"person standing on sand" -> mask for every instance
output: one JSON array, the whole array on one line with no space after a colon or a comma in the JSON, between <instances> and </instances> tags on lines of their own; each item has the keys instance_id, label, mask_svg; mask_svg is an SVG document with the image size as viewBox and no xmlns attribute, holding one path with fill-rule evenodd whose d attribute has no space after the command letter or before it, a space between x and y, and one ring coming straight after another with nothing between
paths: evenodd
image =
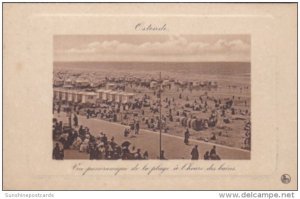
<instances>
[{"instance_id":1,"label":"person standing on sand","mask_svg":"<svg viewBox=\"0 0 300 199\"><path fill-rule=\"evenodd\" d=\"M95 141L90 141L89 144L89 149L88 147L89 150L90 160L92 160L96 159L96 152L97 148L96 150L96 145Z\"/></svg>"},{"instance_id":2,"label":"person standing on sand","mask_svg":"<svg viewBox=\"0 0 300 199\"><path fill-rule=\"evenodd\" d=\"M185 137L184 142L187 146L189 144L189 140L190 134L188 128L185 133Z\"/></svg>"},{"instance_id":3,"label":"person standing on sand","mask_svg":"<svg viewBox=\"0 0 300 199\"><path fill-rule=\"evenodd\" d=\"M192 150L191 154L192 156L192 160L198 160L199 158L198 145L195 145L193 149Z\"/></svg>"},{"instance_id":4,"label":"person standing on sand","mask_svg":"<svg viewBox=\"0 0 300 199\"><path fill-rule=\"evenodd\" d=\"M56 143L55 148L53 150L53 159L59 160L63 160L64 158L64 150L62 149L60 149L59 143Z\"/></svg>"},{"instance_id":5,"label":"person standing on sand","mask_svg":"<svg viewBox=\"0 0 300 199\"><path fill-rule=\"evenodd\" d=\"M56 145L54 149L53 150L53 159L59 160L60 158L60 150L59 145L57 142Z\"/></svg>"},{"instance_id":6,"label":"person standing on sand","mask_svg":"<svg viewBox=\"0 0 300 199\"><path fill-rule=\"evenodd\" d=\"M74 125L76 128L78 125L78 118L76 114L74 114L74 119L73 117Z\"/></svg>"},{"instance_id":7,"label":"person standing on sand","mask_svg":"<svg viewBox=\"0 0 300 199\"><path fill-rule=\"evenodd\" d=\"M139 134L139 129L140 127L139 122L138 120L135 124L135 134Z\"/></svg>"},{"instance_id":8,"label":"person standing on sand","mask_svg":"<svg viewBox=\"0 0 300 199\"><path fill-rule=\"evenodd\" d=\"M88 109L86 113L86 118L89 119L90 117L90 110Z\"/></svg>"}]
</instances>

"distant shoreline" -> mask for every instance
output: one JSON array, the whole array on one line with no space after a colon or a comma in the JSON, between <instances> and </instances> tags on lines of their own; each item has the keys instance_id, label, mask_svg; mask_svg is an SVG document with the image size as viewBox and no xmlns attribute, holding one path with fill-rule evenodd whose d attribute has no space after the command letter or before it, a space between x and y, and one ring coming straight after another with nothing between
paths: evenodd
<instances>
[{"instance_id":1,"label":"distant shoreline","mask_svg":"<svg viewBox=\"0 0 300 199\"><path fill-rule=\"evenodd\" d=\"M197 74L220 75L233 75L250 76L251 70L251 63L247 62L54 62L53 64L54 70L75 70L98 71L107 71L105 70L113 71L144 72L153 71L172 72L186 74Z\"/></svg>"}]
</instances>

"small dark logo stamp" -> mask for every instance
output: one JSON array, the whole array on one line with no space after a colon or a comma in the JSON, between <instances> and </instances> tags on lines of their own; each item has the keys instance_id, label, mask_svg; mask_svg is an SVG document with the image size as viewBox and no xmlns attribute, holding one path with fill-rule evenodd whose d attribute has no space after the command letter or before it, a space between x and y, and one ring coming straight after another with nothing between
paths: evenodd
<instances>
[{"instance_id":1,"label":"small dark logo stamp","mask_svg":"<svg viewBox=\"0 0 300 199\"><path fill-rule=\"evenodd\" d=\"M286 174L283 174L281 177L281 179L282 183L287 184L289 184L291 180L291 179L290 175Z\"/></svg>"}]
</instances>

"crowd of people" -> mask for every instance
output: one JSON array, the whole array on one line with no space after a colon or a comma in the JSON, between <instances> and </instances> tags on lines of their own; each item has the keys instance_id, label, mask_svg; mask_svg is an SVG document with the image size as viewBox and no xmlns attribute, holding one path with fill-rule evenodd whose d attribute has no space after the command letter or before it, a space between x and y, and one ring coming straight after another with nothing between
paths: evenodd
<instances>
[{"instance_id":1,"label":"crowd of people","mask_svg":"<svg viewBox=\"0 0 300 199\"><path fill-rule=\"evenodd\" d=\"M203 157L204 160L221 160L220 156L217 154L216 150L216 146L212 146L214 147L209 151L206 151ZM192 160L198 160L199 158L199 156L198 145L195 145L191 152Z\"/></svg>"},{"instance_id":2,"label":"crowd of people","mask_svg":"<svg viewBox=\"0 0 300 199\"><path fill-rule=\"evenodd\" d=\"M73 120L74 128L70 128L69 124L64 124L56 118L53 119L53 140L55 141L55 145L53 151L53 159L60 160L64 160L64 150L68 149L75 150L80 153L85 153L89 154L89 159L102 160L100 159L113 160L121 159L126 160L146 160L149 158L148 151L142 152L140 148L136 149L133 145L130 149L130 141L124 141L121 145L116 142L114 137L108 138L105 133L101 132L97 136L92 135L88 127L78 126L78 116L74 113ZM216 146L213 146L210 152L206 151L203 158L205 160L220 160L219 156L216 152ZM124 137L128 137L130 133L138 134L139 124L138 122L135 122L133 126L124 130ZM199 156L198 145L194 146L191 152L192 160L198 160ZM189 146L189 140L190 134L187 128L184 134L184 143ZM165 152L162 150L158 159L166 160Z\"/></svg>"},{"instance_id":3,"label":"crowd of people","mask_svg":"<svg viewBox=\"0 0 300 199\"><path fill-rule=\"evenodd\" d=\"M184 105L179 104L174 98L167 98L163 99L161 104L162 108L162 115L160 120L159 113L160 105L159 100L146 94L139 99L135 99L133 102L129 102L125 104L114 102L105 102L86 105L82 105L69 102L67 106L72 106L74 110L77 114L85 115L89 118L98 118L114 122L120 122L123 124L130 124L135 117L139 117L144 123L144 127L155 131L159 128L159 121L161 121L164 131L168 131L167 123L178 122L183 127L188 127L197 131L204 130L211 127L215 127L219 123L231 123L232 121L231 117L238 114L243 115L250 115L248 109L243 110L234 108L233 104L241 101L240 97L236 101L234 96L222 100L208 96L206 92L203 96L199 96L199 100L195 99L192 103L186 95L187 100ZM56 102L54 106L53 113L55 110L59 113L61 110L61 102ZM181 92L179 95L179 99L183 98ZM146 110L150 114L145 114ZM209 110L211 114L207 114Z\"/></svg>"},{"instance_id":4,"label":"crowd of people","mask_svg":"<svg viewBox=\"0 0 300 199\"><path fill-rule=\"evenodd\" d=\"M160 130L164 133L179 133L183 136L185 145L189 145L189 138L197 134L198 138L204 130L211 134L206 136L203 140L219 144L227 145L229 143L219 141L218 139L228 140L232 139L227 131L231 131L235 133L234 137L239 136L243 146L233 146L251 150L251 138L250 107L247 97L234 96L209 94L210 89L217 89L217 87L212 88L204 87L194 87L189 84L179 84L177 81L162 88L154 89L147 84L139 83L133 81L123 85L122 90L136 93L137 97L133 100L124 104L118 102L101 100L91 104L85 104L63 101L54 101L53 108L53 113L56 111L58 115L62 112L71 113L73 117L69 123L73 123L73 128L69 125L65 125L60 121L53 119L53 138L58 144L53 152L55 159L63 159L63 149L70 149L89 154L91 159L148 159L148 151L141 152L141 149L137 149L117 143L114 137L109 138L102 131L96 135L91 133L88 127L79 126L78 115L86 116L87 119L94 118L120 123L130 127L124 130L124 137L127 138L131 132L138 136L140 129L149 129L156 132ZM241 120L245 120L245 133L236 134L234 125L228 130L221 132L223 127L239 121L234 118ZM208 159L215 160L220 159L215 147L209 151L206 151L203 159ZM200 159L196 152L199 148L195 147L191 153L193 159ZM112 80L106 79L107 83L117 83ZM249 89L240 87L240 90ZM163 151L161 155L165 159ZM214 132L217 128L219 132Z\"/></svg>"},{"instance_id":5,"label":"crowd of people","mask_svg":"<svg viewBox=\"0 0 300 199\"><path fill-rule=\"evenodd\" d=\"M64 159L64 150L68 149L75 150L81 153L85 153L89 154L89 159L94 159L98 160L102 159L111 160L121 159L126 160L144 160L148 159L148 152L146 151L142 152L141 148L136 149L134 146L130 147L131 143L129 141L125 141L120 144L116 142L114 137L108 138L105 133L101 132L97 136L92 135L88 127L79 126L78 131L76 128L72 128L68 125L64 126L62 122L54 118L53 121L53 138L55 142L55 146L53 150L53 159ZM74 116L73 120L78 120L77 116Z\"/></svg>"}]
</instances>

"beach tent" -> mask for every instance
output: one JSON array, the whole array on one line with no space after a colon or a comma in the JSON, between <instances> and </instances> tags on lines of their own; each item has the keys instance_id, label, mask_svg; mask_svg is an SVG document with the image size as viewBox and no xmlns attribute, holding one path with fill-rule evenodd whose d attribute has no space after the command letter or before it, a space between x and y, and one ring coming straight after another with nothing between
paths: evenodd
<instances>
[{"instance_id":1,"label":"beach tent","mask_svg":"<svg viewBox=\"0 0 300 199\"><path fill-rule=\"evenodd\" d=\"M61 89L59 89L58 92L58 100L62 100L62 96L64 91Z\"/></svg>"},{"instance_id":2,"label":"beach tent","mask_svg":"<svg viewBox=\"0 0 300 199\"><path fill-rule=\"evenodd\" d=\"M198 130L197 125L197 119L192 119L191 122L191 128L195 130Z\"/></svg>"},{"instance_id":3,"label":"beach tent","mask_svg":"<svg viewBox=\"0 0 300 199\"><path fill-rule=\"evenodd\" d=\"M59 97L60 89L54 88L53 91L53 98L57 100L61 99Z\"/></svg>"},{"instance_id":4,"label":"beach tent","mask_svg":"<svg viewBox=\"0 0 300 199\"><path fill-rule=\"evenodd\" d=\"M70 91L71 99L72 102L76 102L77 103L82 101L78 99L80 98L78 97L80 92L78 91L77 91L73 90L75 91Z\"/></svg>"},{"instance_id":5,"label":"beach tent","mask_svg":"<svg viewBox=\"0 0 300 199\"><path fill-rule=\"evenodd\" d=\"M112 91L108 93L108 101L110 101L111 102L115 100L115 97L117 93L118 92L114 92Z\"/></svg>"},{"instance_id":6,"label":"beach tent","mask_svg":"<svg viewBox=\"0 0 300 199\"><path fill-rule=\"evenodd\" d=\"M76 102L80 103L83 102L84 104L83 100L84 96L83 98L84 92L77 91L76 94L77 98L76 96Z\"/></svg>"},{"instance_id":7,"label":"beach tent","mask_svg":"<svg viewBox=\"0 0 300 199\"><path fill-rule=\"evenodd\" d=\"M102 89L99 89L95 92L98 94L98 99L102 99L103 92L106 90Z\"/></svg>"},{"instance_id":8,"label":"beach tent","mask_svg":"<svg viewBox=\"0 0 300 199\"><path fill-rule=\"evenodd\" d=\"M72 101L72 91L68 91L67 89L66 93L67 97L67 101Z\"/></svg>"},{"instance_id":9,"label":"beach tent","mask_svg":"<svg viewBox=\"0 0 300 199\"><path fill-rule=\"evenodd\" d=\"M108 94L112 91L110 90L104 90L102 93L102 100L108 100Z\"/></svg>"},{"instance_id":10,"label":"beach tent","mask_svg":"<svg viewBox=\"0 0 300 199\"><path fill-rule=\"evenodd\" d=\"M121 102L122 100L122 96L123 92L118 92L117 94L116 92L115 98L115 102Z\"/></svg>"},{"instance_id":11,"label":"beach tent","mask_svg":"<svg viewBox=\"0 0 300 199\"><path fill-rule=\"evenodd\" d=\"M78 91L75 91L75 90L71 92L72 96L72 102L78 102Z\"/></svg>"},{"instance_id":12,"label":"beach tent","mask_svg":"<svg viewBox=\"0 0 300 199\"><path fill-rule=\"evenodd\" d=\"M85 103L95 103L97 98L97 94L93 92L82 92L82 102Z\"/></svg>"},{"instance_id":13,"label":"beach tent","mask_svg":"<svg viewBox=\"0 0 300 199\"><path fill-rule=\"evenodd\" d=\"M61 100L65 101L66 99L67 101L67 93L64 89L64 91L61 91Z\"/></svg>"},{"instance_id":14,"label":"beach tent","mask_svg":"<svg viewBox=\"0 0 300 199\"><path fill-rule=\"evenodd\" d=\"M130 93L123 93L122 98L122 103L127 103L132 102L135 95L136 94Z\"/></svg>"}]
</instances>

